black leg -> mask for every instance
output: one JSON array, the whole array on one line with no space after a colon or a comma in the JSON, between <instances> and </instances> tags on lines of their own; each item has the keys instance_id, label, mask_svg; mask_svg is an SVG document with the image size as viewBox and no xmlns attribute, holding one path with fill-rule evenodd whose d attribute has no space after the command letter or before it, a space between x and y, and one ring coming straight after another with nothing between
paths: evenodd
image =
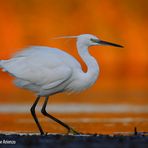
<instances>
[{"instance_id":1,"label":"black leg","mask_svg":"<svg viewBox=\"0 0 148 148\"><path fill-rule=\"evenodd\" d=\"M48 100L49 97L47 97L46 96L45 101L41 110L42 114L50 118L58 123L63 126L68 130L68 135L69 133L76 134L81 134L73 129L74 128L69 127L69 126L58 119L47 113L46 108L46 107Z\"/></svg>"},{"instance_id":2,"label":"black leg","mask_svg":"<svg viewBox=\"0 0 148 148\"><path fill-rule=\"evenodd\" d=\"M45 134L44 133L42 128L37 118L35 111L36 106L40 98L40 96L38 96L35 101L30 110L33 117L40 131L41 135Z\"/></svg>"}]
</instances>

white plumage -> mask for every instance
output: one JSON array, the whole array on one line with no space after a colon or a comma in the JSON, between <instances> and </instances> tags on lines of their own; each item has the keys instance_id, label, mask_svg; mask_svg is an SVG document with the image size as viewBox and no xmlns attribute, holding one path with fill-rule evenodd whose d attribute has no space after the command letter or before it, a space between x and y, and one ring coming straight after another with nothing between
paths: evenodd
<instances>
[{"instance_id":1,"label":"white plumage","mask_svg":"<svg viewBox=\"0 0 148 148\"><path fill-rule=\"evenodd\" d=\"M44 133L39 123L35 114L35 107L41 95L42 96L46 96L46 99L42 109L42 113L46 116L51 118L68 129L69 132L78 133L70 127L57 119L46 113L45 108L47 104L48 96L57 93L66 91L70 92L74 92L83 90L89 87L94 84L98 76L99 72L99 67L94 57L89 54L88 47L94 45L110 45L118 47L122 47L122 46L104 41L102 41L93 35L87 34L77 36L73 36L77 39L77 46L78 52L81 57L87 66L87 73L83 72L81 66L77 60L73 57L67 53L59 49L55 48L48 47L42 46L33 46L26 49L18 53L9 60L0 60L0 67L5 71L9 73L16 78L15 83L17 86L31 90L37 93L38 97L31 109L31 112L39 129L42 135Z\"/></svg>"},{"instance_id":2,"label":"white plumage","mask_svg":"<svg viewBox=\"0 0 148 148\"><path fill-rule=\"evenodd\" d=\"M11 74L17 78L15 81L16 85L20 87L27 88L36 92L40 94L40 95L44 95L52 93L51 90L52 89L59 85L63 83L64 81L69 80L72 75L72 68L75 67L80 67L79 63L73 58L69 55L61 50L59 50L55 48L44 47L38 46L32 46L19 53L15 55L12 59L8 60L1 61L1 64L5 71L9 72Z\"/></svg>"},{"instance_id":3,"label":"white plumage","mask_svg":"<svg viewBox=\"0 0 148 148\"><path fill-rule=\"evenodd\" d=\"M98 76L98 68L97 63L94 58L89 55L88 48L87 50L88 45L82 44L79 41L82 38L87 38L85 37L93 38L97 38L91 35L82 35L77 38L79 43L78 47L79 52L80 53L83 59L88 65L90 69L92 69L91 73L88 68L89 73L84 73L82 70L81 66L77 60L73 57L65 52L56 48L53 48L41 46L33 46L26 49L18 53L12 58L8 60L2 60L0 63L1 67L12 75L16 77L15 84L20 87L29 89L38 93L38 95L43 96L51 95L52 94L63 91L80 91L88 87L94 83ZM93 63L87 63L91 61ZM79 48L80 45L82 49ZM87 62L84 60L88 60L88 62ZM93 41L92 44L94 44Z\"/></svg>"}]
</instances>

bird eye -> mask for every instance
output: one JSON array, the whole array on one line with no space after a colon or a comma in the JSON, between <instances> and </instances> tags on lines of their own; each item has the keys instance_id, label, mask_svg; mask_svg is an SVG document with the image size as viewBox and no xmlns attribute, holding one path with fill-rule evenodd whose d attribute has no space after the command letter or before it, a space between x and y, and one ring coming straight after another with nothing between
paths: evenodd
<instances>
[{"instance_id":1,"label":"bird eye","mask_svg":"<svg viewBox=\"0 0 148 148\"><path fill-rule=\"evenodd\" d=\"M97 39L91 38L90 40L95 43L98 43L100 41Z\"/></svg>"}]
</instances>

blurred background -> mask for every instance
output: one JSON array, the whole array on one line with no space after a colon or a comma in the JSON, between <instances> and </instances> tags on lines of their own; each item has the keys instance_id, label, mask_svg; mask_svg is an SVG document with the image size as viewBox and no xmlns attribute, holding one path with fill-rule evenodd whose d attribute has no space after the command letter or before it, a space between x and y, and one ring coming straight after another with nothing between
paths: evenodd
<instances>
[{"instance_id":1,"label":"blurred background","mask_svg":"<svg viewBox=\"0 0 148 148\"><path fill-rule=\"evenodd\" d=\"M112 47L91 47L90 52L97 60L99 62L101 71L100 76L95 85L89 89L79 94L65 95L67 94L60 94L53 96L49 104L77 104L114 105L114 107L122 105L140 106L142 108L146 108L148 104L148 51L147 37L148 33L147 25L148 26L148 0L105 0L27 0L22 1L18 0L0 0L0 59L8 59L16 52L30 45L41 45L61 48L65 51L76 57L82 64L84 71L86 71L86 66L77 54L75 39L65 39L53 40L54 37L65 35L77 35L85 33L93 34L104 40L120 44L124 46L124 48L120 49ZM86 122L80 126L79 122L70 123L81 131L85 131L107 133L125 131L132 131L133 129L132 125L137 126L142 131L148 130L148 110L146 109L135 113L129 112L118 115L118 113L99 113L91 114L79 113L70 115L57 113L57 117L65 118L65 119L73 117L78 118L86 117L90 119L95 118L104 118L103 125L99 119L98 123ZM12 82L13 78L9 75L1 71L0 72L0 102L1 106L8 104L28 104L32 104L35 98L33 93L15 87ZM24 130L37 131L30 114L14 114L10 117L13 117L14 125L7 125L6 123L13 119L9 117L9 107L7 113L1 113L1 131L22 131ZM110 117L121 118L135 119L133 120L124 121L124 125L119 122L115 126L104 119L112 118ZM58 126L56 126L57 132L62 131L62 127L60 130ZM16 123L18 116L22 119L21 121ZM55 130L54 123L50 123L53 128L53 133ZM28 117L31 121L29 122L23 122ZM43 121L44 126L49 126L49 122L48 124ZM100 123L102 127L98 126ZM28 129L26 125L31 128ZM49 131L52 132L51 128Z\"/></svg>"}]
</instances>

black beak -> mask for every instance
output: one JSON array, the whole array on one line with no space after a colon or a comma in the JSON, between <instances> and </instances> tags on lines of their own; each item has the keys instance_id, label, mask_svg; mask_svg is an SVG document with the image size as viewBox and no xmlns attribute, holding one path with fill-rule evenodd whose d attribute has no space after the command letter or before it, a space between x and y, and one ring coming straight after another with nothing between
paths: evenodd
<instances>
[{"instance_id":1,"label":"black beak","mask_svg":"<svg viewBox=\"0 0 148 148\"><path fill-rule=\"evenodd\" d=\"M123 48L123 46L118 44L113 43L101 40L96 39L92 39L90 40L101 45L112 46Z\"/></svg>"},{"instance_id":2,"label":"black beak","mask_svg":"<svg viewBox=\"0 0 148 148\"><path fill-rule=\"evenodd\" d=\"M123 46L118 44L113 43L101 40L99 40L98 43L102 45L111 46L113 46L123 48Z\"/></svg>"}]
</instances>

